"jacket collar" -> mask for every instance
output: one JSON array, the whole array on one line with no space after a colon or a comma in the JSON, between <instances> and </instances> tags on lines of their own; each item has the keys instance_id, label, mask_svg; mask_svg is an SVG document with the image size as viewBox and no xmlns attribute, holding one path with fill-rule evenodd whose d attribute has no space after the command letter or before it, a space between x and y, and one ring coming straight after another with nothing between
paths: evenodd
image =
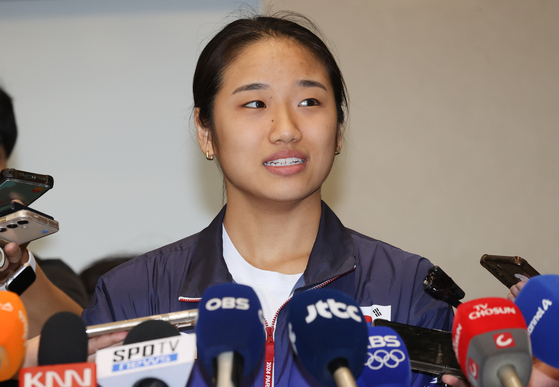
<instances>
[{"instance_id":1,"label":"jacket collar","mask_svg":"<svg viewBox=\"0 0 559 387\"><path fill-rule=\"evenodd\" d=\"M306 270L303 275L304 283L304 289L315 286L351 271L355 266L354 247L353 240L349 232L329 207L322 201L322 211L317 238L313 247ZM189 268L183 282L180 299L184 301L198 301L207 287L222 283L233 282L223 257L222 225L226 209L225 205L208 227L200 232Z\"/></svg>"}]
</instances>

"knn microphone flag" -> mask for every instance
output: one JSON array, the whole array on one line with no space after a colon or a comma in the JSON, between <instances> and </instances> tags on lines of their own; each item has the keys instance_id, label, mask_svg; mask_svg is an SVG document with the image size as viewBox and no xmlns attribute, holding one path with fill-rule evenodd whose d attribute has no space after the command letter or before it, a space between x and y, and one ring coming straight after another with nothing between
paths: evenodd
<instances>
[{"instance_id":1,"label":"knn microphone flag","mask_svg":"<svg viewBox=\"0 0 559 387\"><path fill-rule=\"evenodd\" d=\"M203 294L198 306L198 318L195 328L199 360L207 373L211 375L216 386L237 386L240 382L241 376L245 376L254 370L262 354L265 343L265 325L260 301L252 288L245 285L227 283L209 287Z\"/></svg>"},{"instance_id":2,"label":"knn microphone flag","mask_svg":"<svg viewBox=\"0 0 559 387\"><path fill-rule=\"evenodd\" d=\"M516 298L515 303L520 309L523 315L527 325L531 340L533 355L540 360L555 368L559 368L559 331L558 327L559 319L559 275L540 275L530 279L522 289Z\"/></svg>"},{"instance_id":3,"label":"knn microphone flag","mask_svg":"<svg viewBox=\"0 0 559 387\"><path fill-rule=\"evenodd\" d=\"M39 367L21 368L19 375L19 387L97 387L95 363L87 363L87 353L88 341L83 321L75 314L68 312L60 312L48 319L42 329L39 345L38 358Z\"/></svg>"},{"instance_id":4,"label":"knn microphone flag","mask_svg":"<svg viewBox=\"0 0 559 387\"><path fill-rule=\"evenodd\" d=\"M288 308L289 334L293 349L302 364L319 382L328 387L339 386L355 386L355 378L360 374L367 357L368 329L363 315L356 301L344 293L330 289L315 289L296 294L290 301Z\"/></svg>"},{"instance_id":5,"label":"knn microphone flag","mask_svg":"<svg viewBox=\"0 0 559 387\"><path fill-rule=\"evenodd\" d=\"M515 387L526 386L530 379L532 364L532 356L529 337L524 319L518 307L513 303L503 298L484 298L470 301L461 305L457 308L452 330L453 340L453 346L458 362L471 384L475 387Z\"/></svg>"},{"instance_id":6,"label":"knn microphone flag","mask_svg":"<svg viewBox=\"0 0 559 387\"><path fill-rule=\"evenodd\" d=\"M0 381L6 381L16 374L23 360L25 353L28 334L28 318L23 304L18 295L12 292L6 291L0 291Z\"/></svg>"},{"instance_id":7,"label":"knn microphone flag","mask_svg":"<svg viewBox=\"0 0 559 387\"><path fill-rule=\"evenodd\" d=\"M111 347L98 351L96 356L97 378L99 385L103 387L143 386L158 387L183 387L187 384L196 356L195 339L194 335L180 335L177 329L168 323L160 320L148 320L136 326L131 330L125 340L125 344L117 347Z\"/></svg>"},{"instance_id":8,"label":"knn microphone flag","mask_svg":"<svg viewBox=\"0 0 559 387\"><path fill-rule=\"evenodd\" d=\"M357 378L356 383L358 387L410 387L411 383L411 367L408 352L402 339L391 327L375 326L368 326L368 345L367 358L361 375Z\"/></svg>"}]
</instances>

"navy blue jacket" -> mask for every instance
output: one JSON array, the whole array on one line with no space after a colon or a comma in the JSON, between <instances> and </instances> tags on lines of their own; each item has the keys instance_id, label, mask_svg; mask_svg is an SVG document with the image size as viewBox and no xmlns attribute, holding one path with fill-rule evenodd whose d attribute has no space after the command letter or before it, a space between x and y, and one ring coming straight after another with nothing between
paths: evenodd
<instances>
[{"instance_id":1,"label":"navy blue jacket","mask_svg":"<svg viewBox=\"0 0 559 387\"><path fill-rule=\"evenodd\" d=\"M318 234L303 276L304 282L295 292L305 291L317 287L326 287L342 291L352 297L363 307L374 305L392 306L390 320L407 324L450 331L452 322L452 310L448 305L433 299L422 290L422 282L432 264L426 259L403 251L395 247L345 228L326 204L322 202L322 213ZM225 212L225 206L208 227L199 233L140 256L114 269L102 277L97 284L96 293L81 316L87 325L91 325L195 308L205 289L216 284L233 281L223 258L222 249L222 224ZM284 305L280 310L275 322L274 345L274 386L318 386L317 382L295 361L288 337L287 320L287 309ZM189 385L211 385L208 376L195 364ZM261 367L243 381L243 385L263 386L264 374L264 358ZM415 372L412 376L412 387L424 387L430 384L432 376Z\"/></svg>"}]
</instances>

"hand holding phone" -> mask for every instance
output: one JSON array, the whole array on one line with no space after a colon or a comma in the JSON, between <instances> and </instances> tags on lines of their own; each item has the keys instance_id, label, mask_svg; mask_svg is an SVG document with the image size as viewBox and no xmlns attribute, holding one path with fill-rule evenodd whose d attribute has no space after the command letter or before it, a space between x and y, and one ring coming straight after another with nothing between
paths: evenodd
<instances>
[{"instance_id":1,"label":"hand holding phone","mask_svg":"<svg viewBox=\"0 0 559 387\"><path fill-rule=\"evenodd\" d=\"M521 281L527 281L530 278L541 274L536 270L524 259L518 256L506 256L492 255L484 254L480 260L480 264L492 274L509 289L514 285Z\"/></svg>"}]
</instances>

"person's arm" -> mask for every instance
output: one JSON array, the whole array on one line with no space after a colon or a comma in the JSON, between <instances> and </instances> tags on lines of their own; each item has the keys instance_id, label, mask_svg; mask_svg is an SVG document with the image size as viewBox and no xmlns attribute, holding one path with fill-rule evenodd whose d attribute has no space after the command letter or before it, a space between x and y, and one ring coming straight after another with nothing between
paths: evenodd
<instances>
[{"instance_id":1,"label":"person's arm","mask_svg":"<svg viewBox=\"0 0 559 387\"><path fill-rule=\"evenodd\" d=\"M84 309L49 281L38 264L36 267L36 279L30 287L26 289L20 297L24 304L28 316L29 324L29 339L39 335L44 324L52 315L62 311L68 311L77 314L79 317ZM2 282L23 264L28 262L29 258L29 253L27 249L14 243L9 243L3 249L9 264L4 265L0 272Z\"/></svg>"}]
</instances>

